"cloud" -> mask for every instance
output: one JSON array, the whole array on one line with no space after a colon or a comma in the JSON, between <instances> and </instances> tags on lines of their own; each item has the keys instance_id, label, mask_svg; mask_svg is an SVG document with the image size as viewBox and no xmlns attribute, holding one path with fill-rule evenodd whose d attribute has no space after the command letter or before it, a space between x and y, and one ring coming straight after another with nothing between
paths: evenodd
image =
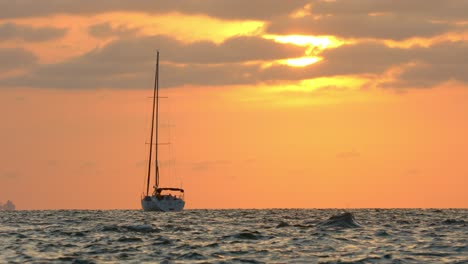
<instances>
[{"instance_id":1,"label":"cloud","mask_svg":"<svg viewBox=\"0 0 468 264\"><path fill-rule=\"evenodd\" d=\"M379 87L390 88L410 88L414 87L423 88L430 88L436 85L444 82L453 80L468 84L468 76L465 71L468 67L468 42L445 42L426 48L415 48L411 53L411 61L415 63L403 68L395 78L397 80L381 83Z\"/></svg>"},{"instance_id":2,"label":"cloud","mask_svg":"<svg viewBox=\"0 0 468 264\"><path fill-rule=\"evenodd\" d=\"M19 25L12 23L5 23L0 25L0 41L2 41L14 39L18 39L23 40L27 42L38 42L45 41L62 37L66 34L67 30L66 29L50 27L44 27L36 28L29 26Z\"/></svg>"},{"instance_id":3,"label":"cloud","mask_svg":"<svg viewBox=\"0 0 468 264\"><path fill-rule=\"evenodd\" d=\"M464 72L468 65L468 42L444 42L427 47L416 46L408 48L389 47L381 43L368 41L326 50L321 55L324 59L318 63L299 68L276 64L270 67L262 67L261 62L296 56L303 52L303 48L275 43L254 37L237 37L230 39L219 45L206 41L184 44L164 36L151 37L137 37L115 41L100 49L96 49L85 54L57 64L40 65L21 76L0 79L0 87L35 87L73 89L114 88L126 89L131 88L148 88L153 86L154 62L154 47L163 47L162 52L160 83L162 87L175 87L185 85L207 85L214 86L237 85L251 85L262 82L279 81L294 81L324 77L366 75L377 82L377 86L384 88L427 88L451 80L468 83L468 76ZM35 57L23 50L13 49L0 49L0 69L11 69L34 65ZM400 70L392 81L380 81L379 76L396 67Z\"/></svg>"},{"instance_id":4,"label":"cloud","mask_svg":"<svg viewBox=\"0 0 468 264\"><path fill-rule=\"evenodd\" d=\"M18 179L16 178L20 177L20 173L11 171L6 171L8 172L4 172L0 173L0 179Z\"/></svg>"},{"instance_id":5,"label":"cloud","mask_svg":"<svg viewBox=\"0 0 468 264\"><path fill-rule=\"evenodd\" d=\"M270 60L301 56L306 52L304 48L291 45L286 45L278 43L258 37L237 36L228 39L220 44L216 44L210 41L200 41L186 44L166 36L160 35L143 37L122 39L111 43L104 48L96 51L87 55L87 57L93 56L98 59L107 60L122 60L119 62L131 62L134 60L142 61L147 60L153 61L155 59L151 55L155 53L156 47L163 52L163 60L176 63L187 64L211 64L234 63L261 60Z\"/></svg>"},{"instance_id":6,"label":"cloud","mask_svg":"<svg viewBox=\"0 0 468 264\"><path fill-rule=\"evenodd\" d=\"M466 70L467 64L460 66L455 64L443 65L416 64L405 68L401 73L397 75L395 80L380 83L378 86L382 88L431 88L439 84L449 81L457 81L463 83L468 84L468 77L466 74Z\"/></svg>"},{"instance_id":7,"label":"cloud","mask_svg":"<svg viewBox=\"0 0 468 264\"><path fill-rule=\"evenodd\" d=\"M324 58L321 62L300 68L296 68L283 65L276 65L265 69L260 72L262 80L268 80L271 76L275 76L279 80L296 80L309 79L321 77L329 77L341 75L376 74L382 73L391 66L400 64L408 60L410 52L400 49L394 49L386 47L385 45L373 42L366 42L353 45L345 45L335 49L326 50L320 55Z\"/></svg>"},{"instance_id":8,"label":"cloud","mask_svg":"<svg viewBox=\"0 0 468 264\"><path fill-rule=\"evenodd\" d=\"M92 63L88 66L84 63L77 63L71 62L66 64L50 65L44 66L31 73L21 76L12 78L0 79L0 86L7 87L24 87L45 88L68 89L81 89L112 88L116 89L149 88L153 86L154 67L153 63L135 63L131 65L113 65L109 62L105 62L98 65ZM219 85L217 86L240 84L250 84L255 83L254 76L249 69L253 72L257 71L260 66L252 65L247 66L240 64L216 65L199 65L175 66L170 64L162 63L160 75L160 84L162 88L175 87L185 85Z\"/></svg>"},{"instance_id":9,"label":"cloud","mask_svg":"<svg viewBox=\"0 0 468 264\"><path fill-rule=\"evenodd\" d=\"M12 70L20 68L29 67L36 63L37 59L33 54L23 49L19 48L0 48L0 71L5 71Z\"/></svg>"},{"instance_id":10,"label":"cloud","mask_svg":"<svg viewBox=\"0 0 468 264\"><path fill-rule=\"evenodd\" d=\"M121 37L127 37L132 36L138 33L139 29L135 28L129 28L123 25L120 26L115 28L111 26L111 24L107 22L96 24L95 24L89 27L88 29L88 33L92 36L99 38L103 38L116 36Z\"/></svg>"},{"instance_id":11,"label":"cloud","mask_svg":"<svg viewBox=\"0 0 468 264\"><path fill-rule=\"evenodd\" d=\"M203 171L208 170L208 169L217 167L222 166L230 165L233 162L226 160L208 160L210 161L205 161L197 162L192 165L192 170Z\"/></svg>"},{"instance_id":12,"label":"cloud","mask_svg":"<svg viewBox=\"0 0 468 264\"><path fill-rule=\"evenodd\" d=\"M429 20L467 20L466 11L468 8L468 2L464 0L447 0L443 1L433 0L413 0L409 1L405 0L339 0L337 1L314 1L313 8L312 8L315 15L365 15L374 13L390 13L408 16L419 17Z\"/></svg>"},{"instance_id":13,"label":"cloud","mask_svg":"<svg viewBox=\"0 0 468 264\"><path fill-rule=\"evenodd\" d=\"M305 0L286 1L282 0L244 0L230 1L208 0L201 1L195 0L174 1L158 0L153 1L141 0L45 0L39 1L35 0L0 0L0 19L12 18L45 16L61 14L82 15L88 15L109 12L121 11L128 12L140 12L156 14L175 12L194 15L205 15L229 20L238 19L266 20L272 17L287 14L305 5L309 1Z\"/></svg>"},{"instance_id":14,"label":"cloud","mask_svg":"<svg viewBox=\"0 0 468 264\"><path fill-rule=\"evenodd\" d=\"M345 45L335 49L327 50L320 55L325 58L321 62L302 68L294 68L282 65L278 65L262 70L260 79L266 80L274 75L278 80L297 80L348 75L373 75L378 76L393 67L401 67L401 72L395 76L395 81L381 83L379 87L390 88L429 88L446 81L453 80L468 83L468 77L465 70L468 66L468 42L445 42L426 47L397 48L374 42L365 42L352 45Z\"/></svg>"},{"instance_id":15,"label":"cloud","mask_svg":"<svg viewBox=\"0 0 468 264\"><path fill-rule=\"evenodd\" d=\"M311 2L309 12L303 16L297 17L285 16L273 18L268 26L267 31L276 34L332 35L343 38L363 38L400 40L417 37L431 37L450 32L464 30L464 26L456 24L459 22L467 22L468 18L464 10L468 10L468 2L464 0L450 0L446 1L428 0L347 0L325 1L316 0Z\"/></svg>"},{"instance_id":16,"label":"cloud","mask_svg":"<svg viewBox=\"0 0 468 264\"><path fill-rule=\"evenodd\" d=\"M268 31L274 33L288 33L322 35L334 35L347 38L371 38L399 40L414 37L428 37L459 29L453 22L467 21L465 10L468 10L468 2L464 0L449 0L445 1L431 0L361 0L338 0L334 1L318 0L297 0L293 1L275 0L246 0L230 1L208 0L203 1L191 0L166 1L162 0L149 1L145 0L102 0L98 1L86 0L0 0L0 19L11 19L25 17L37 17L64 14L85 16L109 12L139 12L151 14L166 14L175 12L190 15L203 15L228 20L257 20L269 22ZM101 24L92 29L92 34L96 35L119 33L105 25ZM306 6L310 6L308 15L301 17L291 17L290 14L302 9Z\"/></svg>"},{"instance_id":17,"label":"cloud","mask_svg":"<svg viewBox=\"0 0 468 264\"><path fill-rule=\"evenodd\" d=\"M288 44L281 44L258 37L233 37L218 45L207 41L203 41L185 44L165 36L150 36L148 37L136 37L117 40L102 48L93 50L81 56L73 58L61 63L41 65L32 71L22 76L0 80L0 86L15 87L74 88L136 88L151 87L154 68L154 56L156 46L161 50L162 65L161 72L161 87L170 87L189 84L198 85L222 85L255 83L257 77L254 73L259 71L260 63L244 64L250 61L267 61L300 56L304 54L304 48Z\"/></svg>"},{"instance_id":18,"label":"cloud","mask_svg":"<svg viewBox=\"0 0 468 264\"><path fill-rule=\"evenodd\" d=\"M435 23L427 18L393 14L387 14L375 16L365 14L339 15L315 17L316 16L308 16L300 18L286 18L275 20L268 26L268 32L276 34L291 34L314 35L331 35L346 38L365 38L401 40L414 37L432 37L447 32L456 28L455 26L447 23Z\"/></svg>"},{"instance_id":19,"label":"cloud","mask_svg":"<svg viewBox=\"0 0 468 264\"><path fill-rule=\"evenodd\" d=\"M191 45L183 44L162 36L115 41L101 49L97 49L62 63L43 65L22 76L0 80L0 86L9 87L34 87L74 89L87 88L141 88L152 87L154 66L154 48L161 44L165 49L162 53L160 87L173 87L185 85L207 85L216 86L250 84L273 81L292 81L324 77L366 75L377 77L393 67L399 67L400 71L393 81L378 83L381 88L409 88L432 87L440 83L451 80L468 83L468 78L464 71L468 66L468 42L445 42L427 47L396 48L375 42L364 42L351 45L344 45L335 49L326 50L320 55L325 58L321 62L300 68L283 65L274 65L265 69L260 63L243 63L250 60L268 60L291 56L303 51L284 47L273 48L267 45L281 45L252 39L234 38L218 46L205 42L199 42ZM260 52L246 51L247 55L239 56L222 55L223 52L242 53L244 42L254 50L264 50ZM22 54L27 58L23 64L31 64L35 59L20 50L13 50L20 55L13 56L20 59ZM0 48L0 56L12 56L13 52L2 52ZM0 68L12 67L11 63L0 64ZM8 59L17 63L22 60ZM179 48L185 50L178 53ZM208 50L214 50L212 55Z\"/></svg>"}]
</instances>

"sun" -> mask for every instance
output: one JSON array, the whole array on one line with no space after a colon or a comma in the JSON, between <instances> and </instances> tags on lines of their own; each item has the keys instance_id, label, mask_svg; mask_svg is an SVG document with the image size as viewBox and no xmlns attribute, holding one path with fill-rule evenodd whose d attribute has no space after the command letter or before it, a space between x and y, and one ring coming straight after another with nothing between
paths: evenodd
<instances>
[{"instance_id":1,"label":"sun","mask_svg":"<svg viewBox=\"0 0 468 264\"><path fill-rule=\"evenodd\" d=\"M295 67L304 67L315 63L321 60L323 60L319 57L302 57L298 58L294 58L282 60L279 61L280 64L284 64Z\"/></svg>"},{"instance_id":2,"label":"sun","mask_svg":"<svg viewBox=\"0 0 468 264\"><path fill-rule=\"evenodd\" d=\"M317 48L321 50L328 48L332 48L340 46L344 43L340 40L332 36L320 36L298 35L264 35L263 37L267 39L272 39L279 43L285 43L292 44L300 46L309 46L311 50L313 48Z\"/></svg>"},{"instance_id":3,"label":"sun","mask_svg":"<svg viewBox=\"0 0 468 264\"><path fill-rule=\"evenodd\" d=\"M318 62L322 60L322 59L319 55L322 51L328 48L334 48L340 46L345 43L332 36L320 36L298 35L264 35L264 39L269 39L279 43L290 44L307 47L307 48L303 57L295 58L290 58L277 61L278 63L294 67L304 67Z\"/></svg>"}]
</instances>

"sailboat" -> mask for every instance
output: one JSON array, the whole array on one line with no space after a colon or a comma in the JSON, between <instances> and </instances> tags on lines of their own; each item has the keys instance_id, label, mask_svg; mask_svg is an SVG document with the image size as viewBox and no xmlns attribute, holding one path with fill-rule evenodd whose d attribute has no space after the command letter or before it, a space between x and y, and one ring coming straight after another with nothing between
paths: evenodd
<instances>
[{"instance_id":1,"label":"sailboat","mask_svg":"<svg viewBox=\"0 0 468 264\"><path fill-rule=\"evenodd\" d=\"M0 204L0 211L12 211L16 210L16 208L12 201L8 200L5 204L5 205Z\"/></svg>"},{"instance_id":2,"label":"sailboat","mask_svg":"<svg viewBox=\"0 0 468 264\"><path fill-rule=\"evenodd\" d=\"M148 166L146 186L146 192L142 196L141 203L143 211L161 211L165 212L170 211L182 211L185 205L184 196L184 190L180 188L165 187L163 188L159 186L159 179L158 148L158 128L159 106L159 51L157 51L155 77L153 103L151 127L150 146ZM155 169L154 174L155 178L154 182L153 191L150 195L150 189L153 147L153 138L155 141L154 147L155 159Z\"/></svg>"}]
</instances>

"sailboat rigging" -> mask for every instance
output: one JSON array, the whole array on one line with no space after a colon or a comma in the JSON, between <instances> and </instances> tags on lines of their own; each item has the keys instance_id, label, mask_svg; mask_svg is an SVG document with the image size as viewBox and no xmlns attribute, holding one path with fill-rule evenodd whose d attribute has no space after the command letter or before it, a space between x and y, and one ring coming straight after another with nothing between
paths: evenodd
<instances>
[{"instance_id":1,"label":"sailboat rigging","mask_svg":"<svg viewBox=\"0 0 468 264\"><path fill-rule=\"evenodd\" d=\"M151 126L150 147L147 176L146 187L146 193L142 199L141 204L144 211L179 211L183 210L185 204L184 197L184 190L180 188L174 188L170 187L162 188L159 185L159 176L158 149L158 142L159 94L159 51L157 51L156 64L155 79L153 95L152 116ZM154 192L150 195L151 170L153 149L153 137L155 141L154 147L155 157L154 156L155 164L155 171ZM177 194L166 194L168 192L173 192Z\"/></svg>"}]
</instances>

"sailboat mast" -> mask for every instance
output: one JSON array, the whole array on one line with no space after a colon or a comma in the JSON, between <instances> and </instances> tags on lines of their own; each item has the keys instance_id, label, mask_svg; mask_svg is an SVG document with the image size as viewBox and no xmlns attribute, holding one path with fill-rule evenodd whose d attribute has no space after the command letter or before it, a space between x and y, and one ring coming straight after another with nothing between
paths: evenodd
<instances>
[{"instance_id":1,"label":"sailboat mast","mask_svg":"<svg viewBox=\"0 0 468 264\"><path fill-rule=\"evenodd\" d=\"M159 174L158 153L158 120L159 114L158 116L159 110L159 60L159 49L157 52L156 73L155 83L156 97L156 132L155 137L156 141L155 148L156 146L155 153L155 164L156 168L155 179L155 187L158 188L159 184Z\"/></svg>"},{"instance_id":2,"label":"sailboat mast","mask_svg":"<svg viewBox=\"0 0 468 264\"><path fill-rule=\"evenodd\" d=\"M157 53L157 58L155 76L154 93L153 97L152 116L151 130L150 139L150 148L148 165L147 186L146 195L148 196L149 195L149 191L151 172L151 167L152 153L154 129L155 115L155 111L157 102L157 86L158 72L159 54L159 50ZM156 161L157 159L157 147L156 149ZM156 171L158 170L157 163L156 165Z\"/></svg>"}]
</instances>

